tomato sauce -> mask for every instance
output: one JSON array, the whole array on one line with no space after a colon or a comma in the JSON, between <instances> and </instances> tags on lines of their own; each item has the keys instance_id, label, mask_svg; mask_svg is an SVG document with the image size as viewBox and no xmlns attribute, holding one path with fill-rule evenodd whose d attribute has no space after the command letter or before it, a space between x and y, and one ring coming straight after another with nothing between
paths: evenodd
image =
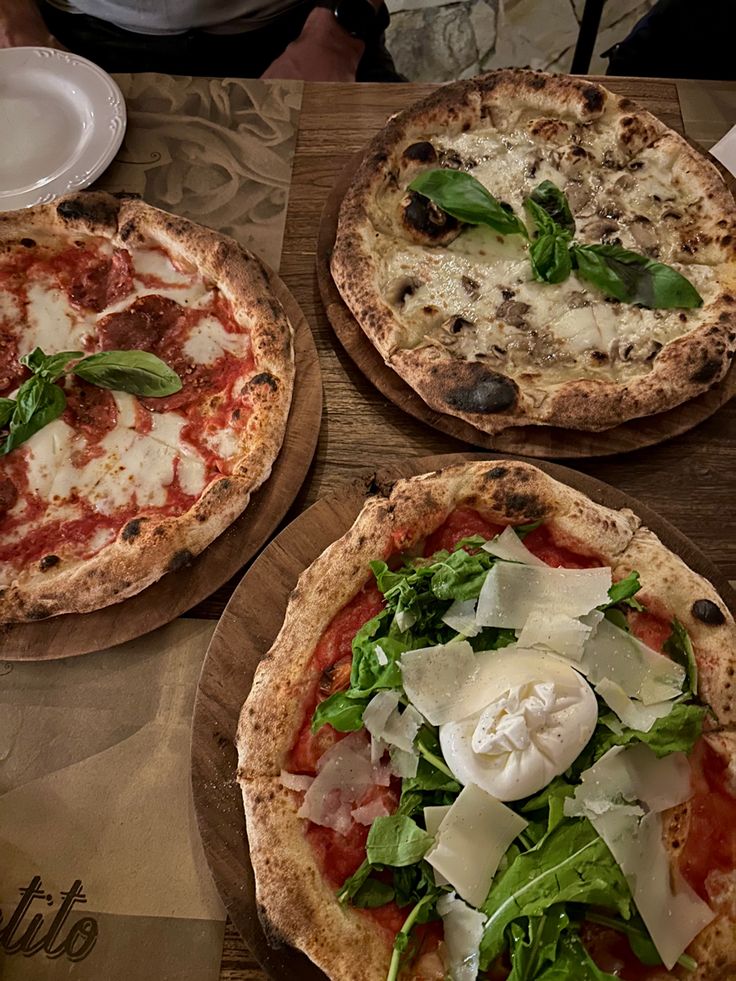
<instances>
[{"instance_id":1,"label":"tomato sauce","mask_svg":"<svg viewBox=\"0 0 736 981\"><path fill-rule=\"evenodd\" d=\"M581 940L598 968L626 981L663 981L672 977L663 966L647 966L641 962L631 948L626 936L619 931L584 921L581 932Z\"/></svg>"}]
</instances>

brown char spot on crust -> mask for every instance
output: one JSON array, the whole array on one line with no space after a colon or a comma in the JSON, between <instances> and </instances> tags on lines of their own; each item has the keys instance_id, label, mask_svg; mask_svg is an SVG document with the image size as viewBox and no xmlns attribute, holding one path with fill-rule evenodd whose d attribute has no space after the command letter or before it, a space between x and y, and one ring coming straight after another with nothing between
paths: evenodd
<instances>
[{"instance_id":1,"label":"brown char spot on crust","mask_svg":"<svg viewBox=\"0 0 736 981\"><path fill-rule=\"evenodd\" d=\"M274 392L278 387L278 382L269 372L263 372L251 378L251 384L256 385L266 384Z\"/></svg>"},{"instance_id":2,"label":"brown char spot on crust","mask_svg":"<svg viewBox=\"0 0 736 981\"><path fill-rule=\"evenodd\" d=\"M437 159L437 153L432 143L428 141L420 141L410 145L403 151L402 158L405 162L434 163Z\"/></svg>"},{"instance_id":3,"label":"brown char spot on crust","mask_svg":"<svg viewBox=\"0 0 736 981\"><path fill-rule=\"evenodd\" d=\"M39 567L40 571L44 572L59 564L60 560L59 556L54 554L49 554L42 557L39 562Z\"/></svg>"},{"instance_id":4,"label":"brown char spot on crust","mask_svg":"<svg viewBox=\"0 0 736 981\"><path fill-rule=\"evenodd\" d=\"M492 479L500 479L508 474L508 468L502 466L492 467L489 471L487 471L485 476Z\"/></svg>"},{"instance_id":5,"label":"brown char spot on crust","mask_svg":"<svg viewBox=\"0 0 736 981\"><path fill-rule=\"evenodd\" d=\"M513 492L505 494L502 492L496 496L503 510L510 515L523 516L530 520L537 520L545 516L546 512L543 502L533 494L524 494Z\"/></svg>"},{"instance_id":6,"label":"brown char spot on crust","mask_svg":"<svg viewBox=\"0 0 736 981\"><path fill-rule=\"evenodd\" d=\"M58 216L66 221L85 221L97 225L116 225L118 210L117 205L107 200L103 200L92 194L88 198L83 194L79 194L70 199L60 202L56 208Z\"/></svg>"},{"instance_id":7,"label":"brown char spot on crust","mask_svg":"<svg viewBox=\"0 0 736 981\"><path fill-rule=\"evenodd\" d=\"M691 611L694 618L708 625L721 625L725 623L725 615L716 603L709 599L701 599L695 601L692 606Z\"/></svg>"},{"instance_id":8,"label":"brown char spot on crust","mask_svg":"<svg viewBox=\"0 0 736 981\"><path fill-rule=\"evenodd\" d=\"M20 245L26 248L31 248L35 247L36 243L34 239L25 237L20 240Z\"/></svg>"},{"instance_id":9,"label":"brown char spot on crust","mask_svg":"<svg viewBox=\"0 0 736 981\"><path fill-rule=\"evenodd\" d=\"M453 371L447 373L447 366L443 365L435 374L442 387L443 396L451 408L468 413L489 414L504 411L516 402L518 391L516 384L509 377L491 370L479 362L466 362L453 365Z\"/></svg>"},{"instance_id":10,"label":"brown char spot on crust","mask_svg":"<svg viewBox=\"0 0 736 981\"><path fill-rule=\"evenodd\" d=\"M121 534L121 539L124 541L129 542L137 538L140 532L142 523L144 519L138 518L133 518L123 528Z\"/></svg>"},{"instance_id":11,"label":"brown char spot on crust","mask_svg":"<svg viewBox=\"0 0 736 981\"><path fill-rule=\"evenodd\" d=\"M603 93L597 86L586 86L581 92L587 108L591 113L601 111L603 104Z\"/></svg>"},{"instance_id":12,"label":"brown char spot on crust","mask_svg":"<svg viewBox=\"0 0 736 981\"><path fill-rule=\"evenodd\" d=\"M699 383L707 383L713 380L718 374L721 368L721 362L717 360L707 359L699 369L690 376L690 380Z\"/></svg>"},{"instance_id":13,"label":"brown char spot on crust","mask_svg":"<svg viewBox=\"0 0 736 981\"><path fill-rule=\"evenodd\" d=\"M188 549L184 548L175 552L166 567L166 572L173 572L185 567L191 563L194 557L193 553Z\"/></svg>"},{"instance_id":14,"label":"brown char spot on crust","mask_svg":"<svg viewBox=\"0 0 736 981\"><path fill-rule=\"evenodd\" d=\"M41 604L37 604L29 608L27 612L27 618L30 620L40 620L48 618L51 614L49 608Z\"/></svg>"}]
</instances>

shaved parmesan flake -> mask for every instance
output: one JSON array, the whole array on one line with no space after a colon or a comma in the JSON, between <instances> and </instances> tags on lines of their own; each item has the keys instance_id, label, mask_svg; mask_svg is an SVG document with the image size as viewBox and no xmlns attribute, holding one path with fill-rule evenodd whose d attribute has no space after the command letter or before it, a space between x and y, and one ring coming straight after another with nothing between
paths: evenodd
<instances>
[{"instance_id":1,"label":"shaved parmesan flake","mask_svg":"<svg viewBox=\"0 0 736 981\"><path fill-rule=\"evenodd\" d=\"M492 567L485 580L478 600L476 622L482 626L522 629L532 613L543 616L561 614L571 617L581 616L608 601L608 590L611 585L611 569L605 567L582 570L530 566L499 561Z\"/></svg>"},{"instance_id":2,"label":"shaved parmesan flake","mask_svg":"<svg viewBox=\"0 0 736 981\"><path fill-rule=\"evenodd\" d=\"M595 685L606 679L620 686L627 696L638 698L645 706L680 696L686 672L682 666L653 650L629 633L604 618L600 622L587 642L579 669Z\"/></svg>"},{"instance_id":3,"label":"shaved parmesan flake","mask_svg":"<svg viewBox=\"0 0 736 981\"><path fill-rule=\"evenodd\" d=\"M351 816L356 823L366 826L370 826L376 818L386 816L390 813L389 809L381 798L377 798L351 811Z\"/></svg>"},{"instance_id":4,"label":"shaved parmesan flake","mask_svg":"<svg viewBox=\"0 0 736 981\"><path fill-rule=\"evenodd\" d=\"M395 622L401 632L404 632L410 629L416 622L416 618L415 614L407 610L399 610L395 615Z\"/></svg>"},{"instance_id":5,"label":"shaved parmesan flake","mask_svg":"<svg viewBox=\"0 0 736 981\"><path fill-rule=\"evenodd\" d=\"M595 686L595 690L615 713L623 724L640 732L648 732L659 718L663 718L671 712L674 706L672 701L657 702L647 706L641 702L630 699L621 686L609 679L605 678Z\"/></svg>"},{"instance_id":6,"label":"shaved parmesan flake","mask_svg":"<svg viewBox=\"0 0 736 981\"><path fill-rule=\"evenodd\" d=\"M573 798L565 801L565 815L587 817L608 846L627 879L637 908L666 967L670 970L692 940L714 917L713 912L690 887L671 863L663 842L661 812L685 801L691 796L689 763L683 753L675 753L660 759L644 744L628 748L616 747L608 752L592 767L583 773Z\"/></svg>"},{"instance_id":7,"label":"shaved parmesan flake","mask_svg":"<svg viewBox=\"0 0 736 981\"><path fill-rule=\"evenodd\" d=\"M305 791L309 789L315 778L308 775L290 773L282 769L280 775L280 783L287 789L298 791Z\"/></svg>"},{"instance_id":8,"label":"shaved parmesan flake","mask_svg":"<svg viewBox=\"0 0 736 981\"><path fill-rule=\"evenodd\" d=\"M386 666L389 661L388 657L385 652L381 646L377 644L375 648L376 656L377 661L380 666Z\"/></svg>"},{"instance_id":9,"label":"shaved parmesan flake","mask_svg":"<svg viewBox=\"0 0 736 981\"><path fill-rule=\"evenodd\" d=\"M482 546L483 550L503 560L547 568L546 563L529 551L514 530L509 526L491 541L486 543Z\"/></svg>"},{"instance_id":10,"label":"shaved parmesan flake","mask_svg":"<svg viewBox=\"0 0 736 981\"><path fill-rule=\"evenodd\" d=\"M476 606L476 599L468 600L455 600L442 618L443 622L459 633L466 637L474 637L483 629L475 622Z\"/></svg>"},{"instance_id":11,"label":"shaved parmesan flake","mask_svg":"<svg viewBox=\"0 0 736 981\"><path fill-rule=\"evenodd\" d=\"M320 759L317 764L318 773L306 793L297 815L321 826L329 827L343 835L348 833L353 823L351 813L356 804L367 791L376 786L388 786L392 777L388 767L376 766L371 762L369 745L361 733L353 733L332 746Z\"/></svg>"},{"instance_id":12,"label":"shaved parmesan flake","mask_svg":"<svg viewBox=\"0 0 736 981\"><path fill-rule=\"evenodd\" d=\"M432 837L436 837L437 831L442 821L450 810L450 805L438 805L434 806L428 806L423 809L426 830ZM443 886L448 885L448 881L436 870L432 869L436 886Z\"/></svg>"},{"instance_id":13,"label":"shaved parmesan flake","mask_svg":"<svg viewBox=\"0 0 736 981\"><path fill-rule=\"evenodd\" d=\"M473 784L469 784L461 792L440 824L433 844L425 856L426 861L447 880L461 897L473 906L478 907L485 901L500 860L513 840L527 825L526 821L503 804Z\"/></svg>"},{"instance_id":14,"label":"shaved parmesan flake","mask_svg":"<svg viewBox=\"0 0 736 981\"><path fill-rule=\"evenodd\" d=\"M392 774L402 778L412 778L416 776L418 768L419 756L416 751L407 752L392 745L389 750L390 754Z\"/></svg>"},{"instance_id":15,"label":"shaved parmesan flake","mask_svg":"<svg viewBox=\"0 0 736 981\"><path fill-rule=\"evenodd\" d=\"M532 611L518 636L519 646L523 648L543 647L578 663L582 659L585 642L592 632L592 626L564 614L557 613L547 614Z\"/></svg>"},{"instance_id":16,"label":"shaved parmesan flake","mask_svg":"<svg viewBox=\"0 0 736 981\"><path fill-rule=\"evenodd\" d=\"M486 919L485 915L470 907L452 893L441 896L437 903L437 912L442 916L447 970L450 981L475 981L479 968L479 947Z\"/></svg>"},{"instance_id":17,"label":"shaved parmesan flake","mask_svg":"<svg viewBox=\"0 0 736 981\"><path fill-rule=\"evenodd\" d=\"M413 706L407 706L402 713L399 709L399 693L395 691L379 691L369 702L363 713L363 723L372 736L407 753L412 753L414 740L422 724L422 717Z\"/></svg>"},{"instance_id":18,"label":"shaved parmesan flake","mask_svg":"<svg viewBox=\"0 0 736 981\"><path fill-rule=\"evenodd\" d=\"M405 692L412 703L431 724L436 725L471 714L484 706L484 693L476 683L486 660L494 654L475 654L467 641L453 641L448 644L408 651L401 655L400 664Z\"/></svg>"}]
</instances>

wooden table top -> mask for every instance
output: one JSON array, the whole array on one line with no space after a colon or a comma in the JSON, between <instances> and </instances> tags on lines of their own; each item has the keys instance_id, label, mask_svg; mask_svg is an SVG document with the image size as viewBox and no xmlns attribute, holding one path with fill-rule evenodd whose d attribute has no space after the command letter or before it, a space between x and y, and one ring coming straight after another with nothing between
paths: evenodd
<instances>
[{"instance_id":1,"label":"wooden table top","mask_svg":"<svg viewBox=\"0 0 736 981\"><path fill-rule=\"evenodd\" d=\"M338 345L320 303L315 274L315 248L321 212L330 188L349 158L383 125L387 117L430 91L434 86L413 84L388 85L307 83L304 87L280 272L310 322L319 353L324 386L323 421L315 461L288 519L366 468L378 467L409 457L468 450L467 446L404 415L373 388ZM597 460L565 461L567 465L597 477L642 500L688 535L732 580L736 579L736 537L730 529L736 513L736 404L736 399L688 433L654 447L620 456ZM675 81L607 78L600 81L619 94L630 96L678 131L684 130ZM265 981L266 977L228 922L219 981ZM218 617L234 587L235 580L193 611L192 616Z\"/></svg>"}]
</instances>

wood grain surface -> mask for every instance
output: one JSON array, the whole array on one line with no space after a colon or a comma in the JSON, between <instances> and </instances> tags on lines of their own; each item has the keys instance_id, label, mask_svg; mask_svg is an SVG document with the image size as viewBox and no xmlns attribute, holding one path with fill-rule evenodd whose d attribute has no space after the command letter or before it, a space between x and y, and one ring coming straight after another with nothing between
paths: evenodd
<instances>
[{"instance_id":1,"label":"wood grain surface","mask_svg":"<svg viewBox=\"0 0 736 981\"><path fill-rule=\"evenodd\" d=\"M305 83L280 272L307 316L318 348L325 393L322 427L313 467L286 520L294 516L323 495L334 493L346 479L355 478L366 465L378 468L412 456L467 451L466 445L429 427L399 410L365 378L336 342L320 300L315 271L317 231L327 196L350 159L392 114L427 94L435 86L412 84L383 85L373 84L349 85ZM736 399L702 424L670 441L623 455L575 462L576 470L593 475L640 499L689 536L729 579L736 579L736 542L731 530L736 514ZM683 132L676 82L667 80L600 78L611 89L638 101L677 131ZM220 981L263 981L266 977L232 925L228 923ZM235 584L231 582L193 610L193 615L215 618L221 614Z\"/></svg>"},{"instance_id":2,"label":"wood grain surface","mask_svg":"<svg viewBox=\"0 0 736 981\"><path fill-rule=\"evenodd\" d=\"M209 645L197 691L192 734L192 783L196 816L206 855L217 886L230 917L269 976L280 981L325 981L325 977L305 956L288 947L270 948L259 924L240 791L233 778L237 763L234 741L240 709L250 689L255 668L270 647L281 626L288 598L301 572L329 545L349 528L363 504L374 472L343 486L336 495L318 501L298 517L270 543L252 565L232 595ZM693 543L641 502L593 478L562 466L534 461L550 475L573 486L601 504L615 508L629 507L689 566L713 582L728 607L736 614L736 597L723 575ZM385 468L376 475L381 483L433 470L465 460L493 459L495 455L466 453L419 458Z\"/></svg>"},{"instance_id":3,"label":"wood grain surface","mask_svg":"<svg viewBox=\"0 0 736 981\"><path fill-rule=\"evenodd\" d=\"M298 305L278 276L269 270L271 286L283 304L293 328L296 366L294 393L283 445L269 479L252 497L243 514L187 567L168 575L128 600L87 614L68 614L33 623L0 626L3 660L47 660L84 654L127 641L147 633L179 616L234 576L268 539L289 508L307 473L317 444L322 408L322 387L318 357L310 329Z\"/></svg>"},{"instance_id":4,"label":"wood grain surface","mask_svg":"<svg viewBox=\"0 0 736 981\"><path fill-rule=\"evenodd\" d=\"M388 365L368 338L344 301L330 273L330 265L342 200L363 157L363 149L351 157L328 195L321 218L317 244L316 275L323 307L336 336L357 367L375 387L401 410L451 437L473 445L508 453L518 453L536 457L563 459L612 455L648 447L685 432L707 419L736 394L736 365L720 383L702 395L668 411L630 421L601 432L585 432L551 426L515 426L494 434L489 434L453 415L434 410Z\"/></svg>"}]
</instances>

